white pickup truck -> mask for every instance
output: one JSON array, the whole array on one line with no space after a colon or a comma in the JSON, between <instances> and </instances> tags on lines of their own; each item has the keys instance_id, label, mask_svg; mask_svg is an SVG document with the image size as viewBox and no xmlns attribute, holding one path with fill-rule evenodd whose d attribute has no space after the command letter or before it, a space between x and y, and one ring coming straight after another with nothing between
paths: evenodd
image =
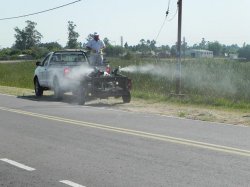
<instances>
[{"instance_id":1,"label":"white pickup truck","mask_svg":"<svg viewBox=\"0 0 250 187\"><path fill-rule=\"evenodd\" d=\"M86 99L87 97L96 98L122 97L124 103L130 102L131 98L130 89L131 91L132 83L130 79L123 75L119 74L118 69L111 70L110 66L94 66L89 63L87 56L85 52L81 50L62 50L60 51L50 52L43 60L36 63L37 67L35 71L33 80L34 82L35 93L37 97L43 96L43 90L53 90L56 99L62 99L64 92L72 92L78 99L79 104L85 104Z\"/></svg>"}]
</instances>

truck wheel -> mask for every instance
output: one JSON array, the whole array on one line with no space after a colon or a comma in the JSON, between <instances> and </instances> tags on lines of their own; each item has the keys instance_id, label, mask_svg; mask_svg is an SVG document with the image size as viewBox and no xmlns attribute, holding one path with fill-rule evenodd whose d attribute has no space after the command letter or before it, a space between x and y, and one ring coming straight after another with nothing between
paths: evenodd
<instances>
[{"instance_id":1,"label":"truck wheel","mask_svg":"<svg viewBox=\"0 0 250 187\"><path fill-rule=\"evenodd\" d=\"M129 91L127 94L122 96L123 102L126 103L130 103L131 99L131 95Z\"/></svg>"},{"instance_id":2,"label":"truck wheel","mask_svg":"<svg viewBox=\"0 0 250 187\"><path fill-rule=\"evenodd\" d=\"M80 86L80 87L77 94L78 104L80 105L84 105L86 100L86 92L85 88L84 88Z\"/></svg>"},{"instance_id":3,"label":"truck wheel","mask_svg":"<svg viewBox=\"0 0 250 187\"><path fill-rule=\"evenodd\" d=\"M53 82L53 86L54 96L57 100L61 100L62 98L62 94L63 96L62 90L61 90L59 82L57 78L55 78Z\"/></svg>"},{"instance_id":4,"label":"truck wheel","mask_svg":"<svg viewBox=\"0 0 250 187\"><path fill-rule=\"evenodd\" d=\"M39 80L38 82L38 78L35 78L34 85L35 94L38 98L39 97L43 95L43 89L40 85Z\"/></svg>"}]
</instances>

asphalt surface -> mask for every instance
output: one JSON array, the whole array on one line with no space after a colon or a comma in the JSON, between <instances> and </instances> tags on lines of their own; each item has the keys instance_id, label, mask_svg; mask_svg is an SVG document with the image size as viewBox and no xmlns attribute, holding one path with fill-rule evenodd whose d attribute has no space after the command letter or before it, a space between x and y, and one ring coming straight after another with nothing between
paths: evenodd
<instances>
[{"instance_id":1,"label":"asphalt surface","mask_svg":"<svg viewBox=\"0 0 250 187\"><path fill-rule=\"evenodd\" d=\"M225 186L250 186L250 131L249 127L204 122L143 113L136 113L114 110L111 106L102 104L102 102L81 106L74 103L63 102L57 102L52 99L45 99L37 100L32 97L22 97L18 98L0 94L0 186L87 186L105 186L109 187L126 186Z\"/></svg>"}]
</instances>

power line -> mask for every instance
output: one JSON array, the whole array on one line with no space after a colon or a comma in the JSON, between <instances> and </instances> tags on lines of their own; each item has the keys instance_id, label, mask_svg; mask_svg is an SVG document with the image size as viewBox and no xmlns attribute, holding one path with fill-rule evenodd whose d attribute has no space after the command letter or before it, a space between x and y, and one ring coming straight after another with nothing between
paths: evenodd
<instances>
[{"instance_id":1,"label":"power line","mask_svg":"<svg viewBox=\"0 0 250 187\"><path fill-rule=\"evenodd\" d=\"M153 40L157 41L160 34L164 26L167 19L167 15L164 20L162 25L161 26L155 39Z\"/></svg>"},{"instance_id":2,"label":"power line","mask_svg":"<svg viewBox=\"0 0 250 187\"><path fill-rule=\"evenodd\" d=\"M47 12L57 9L67 6L68 6L75 3L82 1L83 0L76 0L78 1L74 1L60 6L56 7L41 11L33 13L23 15L19 16L9 17L4 18L0 18L0 21L5 20L15 19L19 18L26 17L39 14L46 12Z\"/></svg>"},{"instance_id":3,"label":"power line","mask_svg":"<svg viewBox=\"0 0 250 187\"><path fill-rule=\"evenodd\" d=\"M169 19L168 20L169 22L173 20L176 16L178 12L178 6L177 8L174 15Z\"/></svg>"},{"instance_id":4,"label":"power line","mask_svg":"<svg viewBox=\"0 0 250 187\"><path fill-rule=\"evenodd\" d=\"M169 0L168 3L168 8L166 12L166 17L169 13L169 11L171 0Z\"/></svg>"},{"instance_id":5,"label":"power line","mask_svg":"<svg viewBox=\"0 0 250 187\"><path fill-rule=\"evenodd\" d=\"M155 43L156 43L161 32L163 28L168 17L170 6L170 4L171 0L169 0L168 3L168 7L166 13L166 15L162 24L155 39L154 38ZM155 55L155 60L157 63L158 60L156 56ZM150 45L148 46L151 51L153 51Z\"/></svg>"},{"instance_id":6,"label":"power line","mask_svg":"<svg viewBox=\"0 0 250 187\"><path fill-rule=\"evenodd\" d=\"M170 5L171 0L169 0L168 3L168 8L167 9L165 18L162 25L161 26L155 39L156 42L164 26L167 19L169 13Z\"/></svg>"}]
</instances>

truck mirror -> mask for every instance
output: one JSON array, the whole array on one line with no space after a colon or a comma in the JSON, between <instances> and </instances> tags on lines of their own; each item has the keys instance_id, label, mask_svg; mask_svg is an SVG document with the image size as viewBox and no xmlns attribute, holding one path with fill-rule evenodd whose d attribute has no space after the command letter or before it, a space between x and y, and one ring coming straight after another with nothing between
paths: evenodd
<instances>
[{"instance_id":1,"label":"truck mirror","mask_svg":"<svg viewBox=\"0 0 250 187\"><path fill-rule=\"evenodd\" d=\"M38 61L36 62L36 66L40 66L41 64L40 63L42 62Z\"/></svg>"}]
</instances>

